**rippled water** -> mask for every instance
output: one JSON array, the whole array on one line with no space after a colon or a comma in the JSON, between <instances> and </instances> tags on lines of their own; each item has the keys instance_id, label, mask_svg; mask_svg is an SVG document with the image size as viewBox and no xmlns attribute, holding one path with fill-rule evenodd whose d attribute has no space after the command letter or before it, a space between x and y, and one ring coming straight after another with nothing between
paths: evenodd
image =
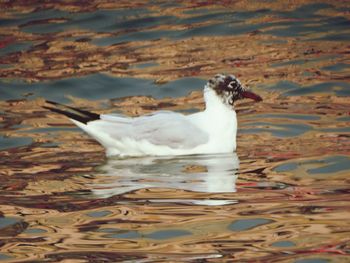
<instances>
[{"instance_id":1,"label":"rippled water","mask_svg":"<svg viewBox=\"0 0 350 263\"><path fill-rule=\"evenodd\" d=\"M349 262L350 201L349 197L350 151L349 19L350 5L345 1L224 1L220 4L209 1L109 1L97 0L88 2L72 1L68 3L28 1L21 2L0 2L0 193L0 261L23 262L291 262L301 263ZM202 88L207 79L218 72L233 73L263 97L264 101L258 104L244 101L236 105L239 121L237 153L222 155L204 155L154 158L105 159L104 149L64 118L42 108L45 99L66 103L100 113L115 112L135 116L161 109L175 110L187 114L203 109Z\"/></svg>"}]
</instances>

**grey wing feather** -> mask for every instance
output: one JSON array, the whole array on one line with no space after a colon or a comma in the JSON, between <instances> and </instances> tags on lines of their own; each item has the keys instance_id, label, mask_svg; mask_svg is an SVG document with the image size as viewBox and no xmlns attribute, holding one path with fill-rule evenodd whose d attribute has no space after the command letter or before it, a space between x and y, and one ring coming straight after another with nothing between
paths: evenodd
<instances>
[{"instance_id":1,"label":"grey wing feather","mask_svg":"<svg viewBox=\"0 0 350 263\"><path fill-rule=\"evenodd\" d=\"M146 140L155 145L167 145L172 148L183 149L195 147L208 141L208 134L201 130L187 119L184 115L172 112L162 111L154 114L133 118L124 117L120 115L101 115L101 119L99 123L100 128L102 129L112 137L116 139L124 138L128 138L136 140Z\"/></svg>"}]
</instances>

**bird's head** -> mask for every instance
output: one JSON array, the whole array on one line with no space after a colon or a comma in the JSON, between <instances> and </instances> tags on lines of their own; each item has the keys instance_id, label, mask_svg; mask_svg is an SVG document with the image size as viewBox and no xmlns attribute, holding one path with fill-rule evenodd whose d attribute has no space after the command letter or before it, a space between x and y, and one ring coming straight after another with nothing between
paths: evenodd
<instances>
[{"instance_id":1,"label":"bird's head","mask_svg":"<svg viewBox=\"0 0 350 263\"><path fill-rule=\"evenodd\" d=\"M207 87L215 91L216 95L222 100L224 104L233 106L235 101L246 98L254 99L252 100L257 101L262 101L262 98L258 95L246 89L234 75L217 74L207 82Z\"/></svg>"}]
</instances>

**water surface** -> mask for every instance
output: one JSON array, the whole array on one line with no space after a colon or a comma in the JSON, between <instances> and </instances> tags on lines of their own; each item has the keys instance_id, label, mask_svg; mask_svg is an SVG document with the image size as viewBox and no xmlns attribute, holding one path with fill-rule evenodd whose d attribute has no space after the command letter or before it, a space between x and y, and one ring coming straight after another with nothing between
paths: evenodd
<instances>
[{"instance_id":1,"label":"water surface","mask_svg":"<svg viewBox=\"0 0 350 263\"><path fill-rule=\"evenodd\" d=\"M350 5L345 1L294 1L292 6L282 1L227 1L220 3L197 1L151 1L102 1L37 4L34 0L25 3L0 2L0 31L0 261L7 262L225 262L349 262L349 238L349 173L350 134L349 67ZM42 108L45 98L100 113L117 113L136 116L159 110L172 110L189 114L203 109L202 88L208 78L219 72L233 73L265 99L260 103L241 101L235 105L239 122L237 154L106 159L103 148L63 117Z\"/></svg>"}]
</instances>

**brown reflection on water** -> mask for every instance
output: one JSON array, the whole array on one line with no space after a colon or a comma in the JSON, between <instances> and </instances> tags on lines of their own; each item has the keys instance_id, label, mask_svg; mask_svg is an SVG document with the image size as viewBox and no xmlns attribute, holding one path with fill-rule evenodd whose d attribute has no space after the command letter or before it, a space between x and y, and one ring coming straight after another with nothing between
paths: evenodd
<instances>
[{"instance_id":1,"label":"brown reflection on water","mask_svg":"<svg viewBox=\"0 0 350 263\"><path fill-rule=\"evenodd\" d=\"M344 72L321 72L320 68L331 65L335 62L342 63L348 61L349 47L346 41L327 39L323 41L314 41L325 36L337 33L336 29L315 32L294 37L280 37L269 34L270 31L286 28L285 23L302 23L303 17L291 18L281 16L279 12L286 12L312 3L312 1L295 1L293 5L273 2L263 8L275 11L274 15L269 14L255 18L246 19L242 26L271 23L271 26L257 30L252 29L245 34L222 36L215 35L186 38L172 39L159 33L159 38L140 41L122 41L105 47L94 44L94 40L117 37L130 32L139 32L141 29L109 30L113 32L97 32L83 28L68 27L63 31L53 32L49 34L37 34L23 31L29 23L11 27L11 31L5 27L0 27L0 32L4 37L3 46L5 47L20 41L32 42L33 46L27 50L7 54L2 57L2 64L9 66L0 69L0 76L4 78L18 78L31 82L81 76L101 72L123 77L130 76L155 79L158 84L188 76L208 77L219 72L230 72L234 67L236 75L251 83L273 83L280 79L306 84L327 80L349 80L348 69ZM164 8L159 12L157 5L148 5L146 0L139 3L128 3L133 7L143 8L155 12L153 16L170 15L180 18L197 16L185 13L196 7L205 8L213 12L222 12L222 8L244 12L263 9L260 5L252 1L240 1L236 3L229 1L224 6L194 1L189 5L185 0L177 3L181 6ZM91 12L96 9L119 10L130 7L125 3L109 4L102 2L88 7L78 2L70 5L50 4L42 9L50 8L77 13L88 10ZM149 32L161 32L165 30L180 32L203 27L218 21L209 21L191 22L181 24L171 23L143 28ZM348 12L340 10L348 8L346 4L335 1L333 9L320 9L314 14L328 17L348 17ZM12 18L19 10L24 13L33 12L33 7L29 2L27 6L3 3L5 11L4 18ZM36 21L33 25L62 23L67 21ZM134 67L146 63L154 63L152 67L143 68ZM317 16L312 20L316 25L323 22ZM292 62L303 62L296 67ZM320 5L327 1L318 1ZM332 60L326 59L332 55Z\"/></svg>"},{"instance_id":2,"label":"brown reflection on water","mask_svg":"<svg viewBox=\"0 0 350 263\"><path fill-rule=\"evenodd\" d=\"M258 104L245 101L237 104L239 126L237 155L119 160L106 160L102 147L85 135L64 117L44 110L44 98L31 98L31 94L18 94L22 99L0 100L1 135L0 142L9 143L11 147L2 147L0 153L0 257L19 262L101 262L128 260L138 262L283 262L296 262L301 259L317 259L321 262L349 262L349 241L349 174L350 134L349 101L345 85L349 80L349 45L346 40L317 40L335 31L314 32L296 37L269 35L268 31L279 27L266 28L237 35L196 36L180 39L161 37L153 40L131 41L103 46L95 44L95 40L122 35L127 32L97 32L93 30L68 28L62 31L47 34L31 33L22 30L30 25L64 23L64 18L60 20L29 21L8 28L0 27L0 34L6 38L0 44L4 46L29 41L34 43L30 49L5 54L1 59L0 74L5 82L16 79L34 82L80 76L101 72L114 76L153 79L158 83L194 76L206 78L218 72L232 72L264 97L264 101ZM185 97L157 99L145 96L92 100L66 95L75 106L101 113L117 111L132 116L163 109L189 112L204 109L201 91L195 91ZM195 1L177 1L177 5L166 8L156 5L149 6L147 1L119 2L91 1L83 6L77 2L53 5L58 10L72 12L77 15L83 11L92 12L101 9L113 10L131 6L143 8L182 18L193 18L193 14L184 12L204 7L211 12L217 12L218 5L209 2ZM16 17L16 12L29 14L37 8L36 1L28 1L27 5L1 3L0 7L4 7L2 18ZM303 18L282 17L276 13L248 19L243 23L250 25L272 22L282 23L288 21L301 22ZM177 31L212 25L212 20L184 24L154 25L148 31L170 30ZM330 18L349 17L346 2L333 2L335 8L318 10L316 14ZM255 1L227 1L224 8L244 11L259 10L262 6ZM263 7L276 12L294 10L311 1L296 1L288 6L281 1L274 1ZM325 88L317 84L335 83ZM149 67L137 67L146 63L151 63Z\"/></svg>"},{"instance_id":3,"label":"brown reflection on water","mask_svg":"<svg viewBox=\"0 0 350 263\"><path fill-rule=\"evenodd\" d=\"M312 173L313 169L327 166L349 157L348 131L340 130L348 125L348 121L336 121L346 115L349 108L348 100L330 96L305 98L299 97L280 98L270 95L263 103L255 105L244 102L238 105L240 132L238 138L238 154L240 165L238 173L235 166L227 169L231 184L228 188L203 191L201 187L210 171L207 164L189 156L184 163L175 160L171 162L180 165L174 171L155 165L151 168L140 168L139 172L152 173L151 178L135 171L134 175L112 166L117 165L129 169L123 160L113 162L104 160L103 149L78 130L54 130L60 128L73 127L67 120L41 109L42 101L22 101L17 103L3 102L2 107L7 109L6 118L9 128L2 128L10 136L31 136L33 144L1 151L1 210L5 217L16 217L24 223L7 226L2 238L2 253L22 260L29 259L55 261L70 259L90 261L106 259L113 260L139 259L146 258L151 261L194 261L201 258L209 261L238 260L276 261L301 258L320 258L346 262L349 251L349 221L348 168L329 172L317 171ZM280 137L272 134L273 125L282 125L290 122L307 126L304 132L295 136ZM187 97L174 100L171 109L185 100L192 102L193 107L202 108L197 92ZM135 114L150 111L143 105L151 105L162 101L148 100L133 108ZM117 106L135 98L129 98L115 103L113 107ZM256 130L253 134L247 133L252 127L264 129ZM12 122L26 125L12 128ZM51 128L46 132L39 132L38 128ZM131 113L131 107L125 107L126 113ZM329 105L324 115L323 104ZM90 105L91 109L100 105ZM262 121L268 124L255 124Z\"/></svg>"}]
</instances>

